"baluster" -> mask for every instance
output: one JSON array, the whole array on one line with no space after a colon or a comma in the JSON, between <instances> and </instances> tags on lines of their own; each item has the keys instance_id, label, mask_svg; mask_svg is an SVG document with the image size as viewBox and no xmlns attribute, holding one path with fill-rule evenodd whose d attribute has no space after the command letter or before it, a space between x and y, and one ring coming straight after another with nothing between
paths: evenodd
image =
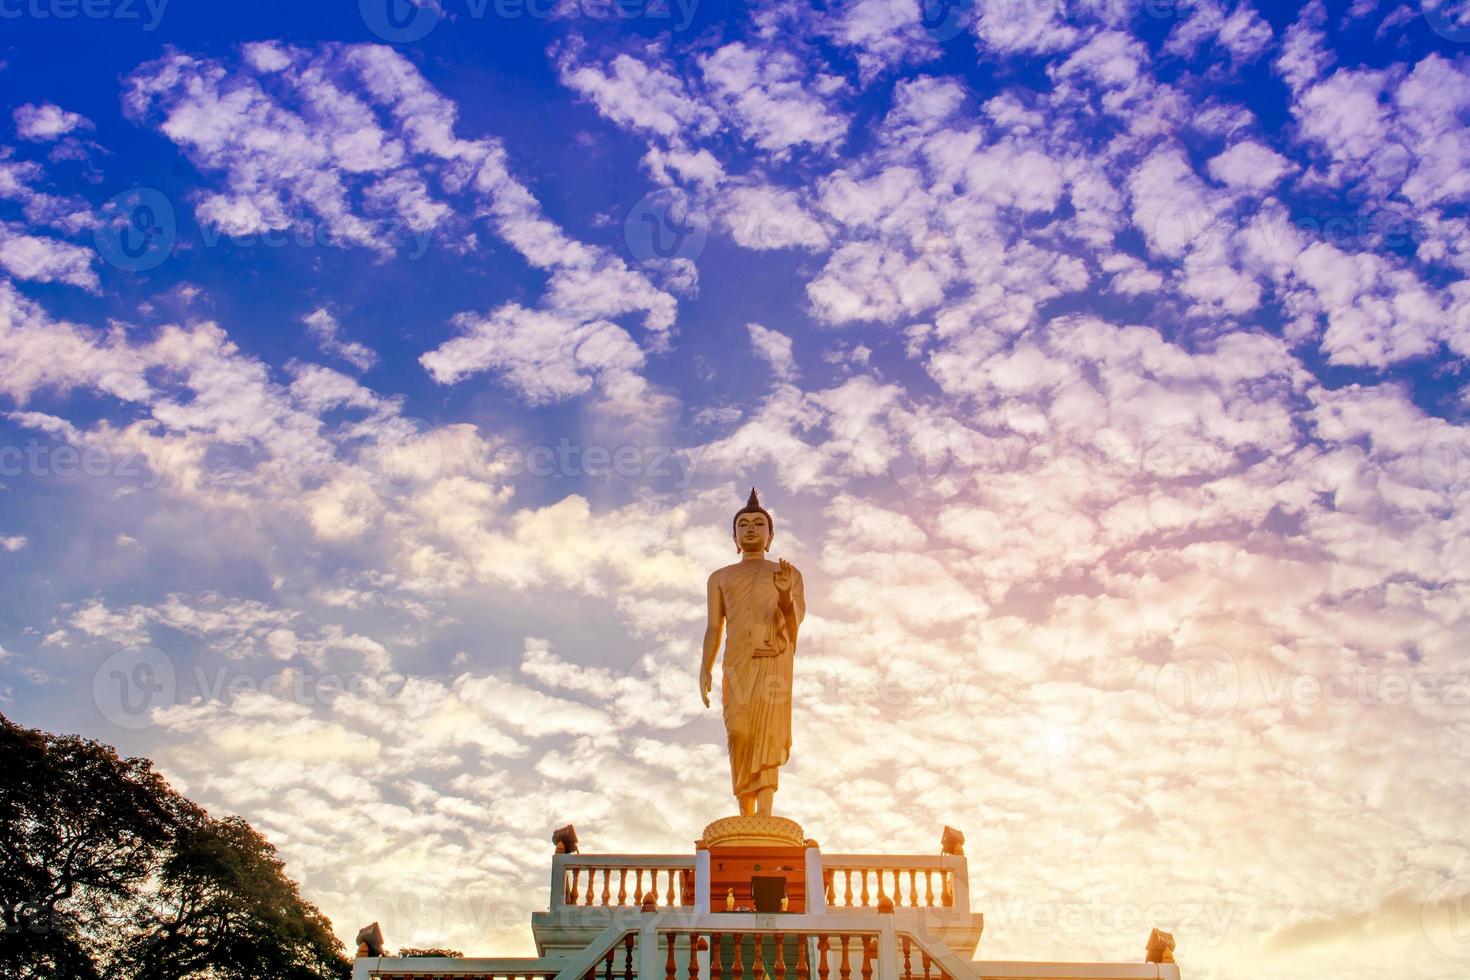
<instances>
[{"instance_id":1,"label":"baluster","mask_svg":"<svg viewBox=\"0 0 1470 980\"><path fill-rule=\"evenodd\" d=\"M834 871L831 869L824 869L825 895L826 905L830 908L835 907L836 903L834 885Z\"/></svg>"},{"instance_id":2,"label":"baluster","mask_svg":"<svg viewBox=\"0 0 1470 980\"><path fill-rule=\"evenodd\" d=\"M931 976L930 972L932 960L928 952L921 947L921 952L923 975L924 980L930 980Z\"/></svg>"},{"instance_id":3,"label":"baluster","mask_svg":"<svg viewBox=\"0 0 1470 980\"><path fill-rule=\"evenodd\" d=\"M635 891L633 904L641 906L643 891L643 885L642 881L643 873L643 868L635 868Z\"/></svg>"},{"instance_id":4,"label":"baluster","mask_svg":"<svg viewBox=\"0 0 1470 980\"><path fill-rule=\"evenodd\" d=\"M796 974L797 980L810 980L810 968L808 960L807 937L803 932L797 935L797 951Z\"/></svg>"},{"instance_id":5,"label":"baluster","mask_svg":"<svg viewBox=\"0 0 1470 980\"><path fill-rule=\"evenodd\" d=\"M875 874L877 885L877 900L880 905L886 896L884 882L884 869L879 868L875 870ZM897 897L895 894L894 901L895 907L897 904Z\"/></svg>"},{"instance_id":6,"label":"baluster","mask_svg":"<svg viewBox=\"0 0 1470 980\"><path fill-rule=\"evenodd\" d=\"M677 970L675 955L675 951L676 935L671 932L667 934L667 954L665 968L665 974L666 980L676 980Z\"/></svg>"},{"instance_id":7,"label":"baluster","mask_svg":"<svg viewBox=\"0 0 1470 980\"><path fill-rule=\"evenodd\" d=\"M607 952L605 958L604 980L612 980L613 976L613 967L616 949L615 947L610 947Z\"/></svg>"},{"instance_id":8,"label":"baluster","mask_svg":"<svg viewBox=\"0 0 1470 980\"><path fill-rule=\"evenodd\" d=\"M571 880L570 889L568 894L569 900L569 904L576 905L579 897L579 890L578 885L580 873L580 868L573 867L571 870Z\"/></svg>"},{"instance_id":9,"label":"baluster","mask_svg":"<svg viewBox=\"0 0 1470 980\"><path fill-rule=\"evenodd\" d=\"M605 868L603 875L603 888L601 894L601 905L609 906L611 897L610 886L611 868Z\"/></svg>"},{"instance_id":10,"label":"baluster","mask_svg":"<svg viewBox=\"0 0 1470 980\"><path fill-rule=\"evenodd\" d=\"M779 933L774 937L775 941L774 957L775 955L775 972L774 976L775 980L786 980L787 972L784 956L784 949L785 935Z\"/></svg>"},{"instance_id":11,"label":"baluster","mask_svg":"<svg viewBox=\"0 0 1470 980\"><path fill-rule=\"evenodd\" d=\"M933 869L925 869L926 893L926 903L928 907L933 907L935 903L933 884Z\"/></svg>"},{"instance_id":12,"label":"baluster","mask_svg":"<svg viewBox=\"0 0 1470 980\"><path fill-rule=\"evenodd\" d=\"M902 905L901 896L901 886L900 881L901 871L895 867L892 872L894 880L893 885L893 901L896 908Z\"/></svg>"},{"instance_id":13,"label":"baluster","mask_svg":"<svg viewBox=\"0 0 1470 980\"><path fill-rule=\"evenodd\" d=\"M841 945L841 951L839 967L839 980L850 980L851 974L851 970L849 956L849 936L842 933L839 937Z\"/></svg>"},{"instance_id":14,"label":"baluster","mask_svg":"<svg viewBox=\"0 0 1470 980\"><path fill-rule=\"evenodd\" d=\"M902 938L903 962L903 967L902 980L913 980L911 960L911 938L906 935Z\"/></svg>"},{"instance_id":15,"label":"baluster","mask_svg":"<svg viewBox=\"0 0 1470 980\"><path fill-rule=\"evenodd\" d=\"M845 871L845 906L850 907L853 905L853 900L852 869L848 867Z\"/></svg>"},{"instance_id":16,"label":"baluster","mask_svg":"<svg viewBox=\"0 0 1470 980\"><path fill-rule=\"evenodd\" d=\"M829 939L825 934L818 937L818 953L819 957L818 968L818 980L829 980L830 969L829 965L828 954L830 947Z\"/></svg>"},{"instance_id":17,"label":"baluster","mask_svg":"<svg viewBox=\"0 0 1470 980\"><path fill-rule=\"evenodd\" d=\"M863 945L863 961L861 971L862 980L872 980L873 970L873 962L876 955L876 938L863 937L861 941Z\"/></svg>"},{"instance_id":18,"label":"baluster","mask_svg":"<svg viewBox=\"0 0 1470 980\"><path fill-rule=\"evenodd\" d=\"M701 940L697 933L690 933L690 946L687 973L688 980L699 980L699 968L697 955L700 950L701 946L707 947L703 940Z\"/></svg>"},{"instance_id":19,"label":"baluster","mask_svg":"<svg viewBox=\"0 0 1470 980\"><path fill-rule=\"evenodd\" d=\"M742 944L743 936L739 933L733 934L733 951L732 974L733 980L743 980L744 974L744 968L742 956Z\"/></svg>"},{"instance_id":20,"label":"baluster","mask_svg":"<svg viewBox=\"0 0 1470 980\"><path fill-rule=\"evenodd\" d=\"M597 870L595 867L588 867L588 877L587 888L584 903L585 906L590 906L594 903L595 893L596 874Z\"/></svg>"},{"instance_id":21,"label":"baluster","mask_svg":"<svg viewBox=\"0 0 1470 980\"><path fill-rule=\"evenodd\" d=\"M909 903L910 907L917 907L919 903L916 876L917 872L916 869L910 869L909 874Z\"/></svg>"},{"instance_id":22,"label":"baluster","mask_svg":"<svg viewBox=\"0 0 1470 980\"><path fill-rule=\"evenodd\" d=\"M754 980L765 980L767 974L765 968L763 948L764 938L763 934L758 933L753 936L753 955L752 968Z\"/></svg>"},{"instance_id":23,"label":"baluster","mask_svg":"<svg viewBox=\"0 0 1470 980\"><path fill-rule=\"evenodd\" d=\"M710 938L711 942L710 957L710 980L722 980L722 965L721 961L722 947L722 937L720 933L712 933Z\"/></svg>"},{"instance_id":24,"label":"baluster","mask_svg":"<svg viewBox=\"0 0 1470 980\"><path fill-rule=\"evenodd\" d=\"M625 952L623 980L633 980L634 971L633 964L633 953L635 940L634 935L631 931L624 937L624 948Z\"/></svg>"},{"instance_id":25,"label":"baluster","mask_svg":"<svg viewBox=\"0 0 1470 980\"><path fill-rule=\"evenodd\" d=\"M860 869L859 872L861 880L861 907L866 908L870 907L870 896L868 886L868 869Z\"/></svg>"},{"instance_id":26,"label":"baluster","mask_svg":"<svg viewBox=\"0 0 1470 980\"><path fill-rule=\"evenodd\" d=\"M595 961L589 968L587 972L584 976L584 980L597 980L597 964Z\"/></svg>"},{"instance_id":27,"label":"baluster","mask_svg":"<svg viewBox=\"0 0 1470 980\"><path fill-rule=\"evenodd\" d=\"M946 869L941 871L941 881L942 889L941 904L945 907L952 907L954 903L953 880L952 872Z\"/></svg>"},{"instance_id":28,"label":"baluster","mask_svg":"<svg viewBox=\"0 0 1470 980\"><path fill-rule=\"evenodd\" d=\"M675 869L668 869L667 873L668 879L666 896L667 900L665 904L670 907L675 906L675 877L676 873Z\"/></svg>"},{"instance_id":29,"label":"baluster","mask_svg":"<svg viewBox=\"0 0 1470 980\"><path fill-rule=\"evenodd\" d=\"M618 894L618 900L617 904L620 906L625 905L627 896L626 889L626 876L627 868L619 868L620 876L620 880Z\"/></svg>"}]
</instances>

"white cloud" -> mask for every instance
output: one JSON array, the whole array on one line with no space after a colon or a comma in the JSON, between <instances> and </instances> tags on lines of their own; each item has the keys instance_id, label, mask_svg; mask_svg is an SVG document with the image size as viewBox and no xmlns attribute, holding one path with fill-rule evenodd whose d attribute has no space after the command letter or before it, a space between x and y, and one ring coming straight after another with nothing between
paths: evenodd
<instances>
[{"instance_id":1,"label":"white cloud","mask_svg":"<svg viewBox=\"0 0 1470 980\"><path fill-rule=\"evenodd\" d=\"M60 282L91 291L98 290L99 281L93 265L95 254L92 250L50 237L32 235L17 231L14 227L0 223L0 267L18 279L42 282Z\"/></svg>"},{"instance_id":2,"label":"white cloud","mask_svg":"<svg viewBox=\"0 0 1470 980\"><path fill-rule=\"evenodd\" d=\"M1072 47L1078 40L1080 33L1069 21L1067 5L1061 0L982 0L976 5L978 15L975 28L983 47L999 54L1044 54Z\"/></svg>"},{"instance_id":3,"label":"white cloud","mask_svg":"<svg viewBox=\"0 0 1470 980\"><path fill-rule=\"evenodd\" d=\"M788 382L794 379L798 373L793 356L791 339L786 335L756 323L751 323L747 325L752 347L756 354L769 365L773 379L779 383Z\"/></svg>"},{"instance_id":4,"label":"white cloud","mask_svg":"<svg viewBox=\"0 0 1470 980\"><path fill-rule=\"evenodd\" d=\"M826 147L844 140L849 121L819 90L823 78L807 79L805 69L794 56L780 51L762 50L737 42L727 44L699 61L701 72L720 110L745 137L767 152L781 155L800 145Z\"/></svg>"},{"instance_id":5,"label":"white cloud","mask_svg":"<svg viewBox=\"0 0 1470 980\"><path fill-rule=\"evenodd\" d=\"M92 122L79 114L67 111L54 104L23 104L14 110L13 117L17 134L21 139L38 142L52 141L79 130L90 130L94 128Z\"/></svg>"},{"instance_id":6,"label":"white cloud","mask_svg":"<svg viewBox=\"0 0 1470 980\"><path fill-rule=\"evenodd\" d=\"M340 325L335 316L326 308L319 308L301 318L310 334L324 352L344 359L360 371L369 370L377 361L376 353L361 343L342 339Z\"/></svg>"},{"instance_id":7,"label":"white cloud","mask_svg":"<svg viewBox=\"0 0 1470 980\"><path fill-rule=\"evenodd\" d=\"M1373 909L1402 925L1428 887L1458 874L1454 848L1402 853L1404 840L1456 840L1464 812L1456 706L1294 698L1296 680L1463 676L1467 430L1426 412L1415 359L1465 347L1470 295L1449 273L1470 251L1460 215L1461 66L1438 56L1374 76L1332 76L1311 13L1285 39L1301 129L1282 134L1211 87L1216 69L1159 82L1122 6L1022 4L1009 19L980 9L981 56L1007 87L976 96L937 66L895 85L891 108L853 140L766 149L737 99L712 96L678 37L628 54L647 70L576 55L597 110L647 143L641 163L657 181L686 182L741 248L781 247L706 274L772 276L770 291L806 288L812 309L746 332L778 383L736 391L692 330L673 336L674 301L601 247L578 241L543 213L498 142L464 137L448 102L392 51L249 46L246 69L179 64L159 103L183 110L182 78L214 71L310 124L357 220L447 227L482 220L548 281L540 296L457 317L458 335L422 356L430 377L450 384L488 372L508 394L470 398L470 415L424 426L403 416L407 399L318 364L268 365L228 323L71 325L0 283L0 392L28 406L9 421L54 442L136 453L162 477L153 493L97 479L29 503L79 541L26 556L39 578L96 541L86 592L27 626L68 669L109 641L167 638L272 689L174 706L154 734L163 771L206 804L250 817L345 933L385 883L362 867L402 869L428 925L389 932L389 943L525 952L527 937L474 918L486 880L498 901L544 906L546 831L574 819L592 850L664 852L726 807L718 718L693 692L704 576L731 557L727 520L754 479L778 509L781 548L806 574L810 610L799 661L796 748L777 803L835 851L925 851L938 824L984 826L994 849L1041 854L1034 868L995 868L989 889L1031 908L1095 902L1213 910L1174 928L1199 969L1220 975L1431 975L1424 942L1386 953L1342 939ZM644 408L675 377L702 441L676 457L687 486L580 480L552 445L587 422L586 412L518 409L573 398ZM1131 926L1035 930L1001 900L986 904L988 957L1134 960L1141 937ZM1325 238L1302 222L1298 190L1416 208L1425 230L1418 254ZM839 106L847 91L806 60L808 37L835 21L771 10L756 17L801 107ZM1167 669L1211 649L1237 697L1212 716L1168 685ZM862 82L926 51L888 43L878 10L847 7ZM299 206L307 192L269 177L233 197L232 163L210 172L211 190L268 215L271 191ZM295 681L340 669L359 681L343 698L298 699ZM1345 120L1326 99L1369 93L1379 116ZM0 197L37 185L35 168L0 164ZM158 578L159 554L207 585L186 593ZM245 567L261 598L205 590ZM521 442L551 450L550 476L528 474ZM345 342L336 321L310 314L325 350ZM293 86L311 70L324 74L318 106ZM1363 806L1403 832L1363 836ZM1233 43L1222 19L1191 48ZM1323 357L1343 370L1329 390L1312 373ZM739 219L780 224L782 235L746 235ZM1277 875L1258 876L1264 840ZM1138 877L1139 853L1165 876ZM1288 959L1315 934L1310 962ZM1091 860L1074 862L1082 827Z\"/></svg>"},{"instance_id":8,"label":"white cloud","mask_svg":"<svg viewBox=\"0 0 1470 980\"><path fill-rule=\"evenodd\" d=\"M721 195L721 219L736 243L747 249L764 250L798 247L821 250L828 244L827 232L811 213L804 208L796 192L767 187L734 187Z\"/></svg>"},{"instance_id":9,"label":"white cloud","mask_svg":"<svg viewBox=\"0 0 1470 980\"><path fill-rule=\"evenodd\" d=\"M1192 6L1191 12L1172 32L1164 49L1170 53L1192 58L1205 42L1213 40L1230 52L1233 62L1250 62L1261 55L1273 39L1273 30L1248 2L1237 5L1228 14L1223 6L1214 0L1202 0Z\"/></svg>"},{"instance_id":10,"label":"white cloud","mask_svg":"<svg viewBox=\"0 0 1470 980\"><path fill-rule=\"evenodd\" d=\"M1292 163L1272 150L1251 139L1235 144L1209 162L1210 173L1217 180L1233 188L1257 192L1271 189L1286 175L1296 169Z\"/></svg>"},{"instance_id":11,"label":"white cloud","mask_svg":"<svg viewBox=\"0 0 1470 980\"><path fill-rule=\"evenodd\" d=\"M573 44L559 54L558 63L563 83L580 94L592 100L600 113L619 125L642 130L667 138L682 136L698 137L712 135L719 127L719 116L709 107L688 93L685 82L665 66L647 64L627 54L616 55L605 67L579 60L583 49Z\"/></svg>"},{"instance_id":12,"label":"white cloud","mask_svg":"<svg viewBox=\"0 0 1470 980\"><path fill-rule=\"evenodd\" d=\"M643 363L643 354L626 332L606 321L579 323L552 314L510 305L483 317L463 313L455 322L462 335L423 356L422 361L434 380L447 384L486 369L500 371L505 381L533 404L562 400L588 392L599 375L635 372Z\"/></svg>"}]
</instances>

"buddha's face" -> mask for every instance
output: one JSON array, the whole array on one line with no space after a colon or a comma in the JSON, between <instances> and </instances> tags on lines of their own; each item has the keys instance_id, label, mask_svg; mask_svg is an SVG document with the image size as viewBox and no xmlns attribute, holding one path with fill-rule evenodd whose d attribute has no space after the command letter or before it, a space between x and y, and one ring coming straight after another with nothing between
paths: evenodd
<instances>
[{"instance_id":1,"label":"buddha's face","mask_svg":"<svg viewBox=\"0 0 1470 980\"><path fill-rule=\"evenodd\" d=\"M765 515L760 513L744 513L739 515L735 523L734 534L737 547L744 553L763 553L768 550L771 538L771 527Z\"/></svg>"}]
</instances>

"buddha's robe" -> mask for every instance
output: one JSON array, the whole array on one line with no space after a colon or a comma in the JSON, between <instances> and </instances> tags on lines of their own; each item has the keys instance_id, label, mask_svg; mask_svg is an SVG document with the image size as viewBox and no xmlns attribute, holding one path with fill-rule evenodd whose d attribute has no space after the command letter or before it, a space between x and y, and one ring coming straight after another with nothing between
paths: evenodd
<instances>
[{"instance_id":1,"label":"buddha's robe","mask_svg":"<svg viewBox=\"0 0 1470 980\"><path fill-rule=\"evenodd\" d=\"M711 598L717 601L726 624L722 688L723 712L730 758L733 792L739 796L777 788L779 767L788 761L791 743L792 687L795 640L780 609L772 575L780 569L778 563L763 560L738 562L714 572L710 582ZM804 617L804 589L801 574L792 568L791 598L797 625Z\"/></svg>"}]
</instances>

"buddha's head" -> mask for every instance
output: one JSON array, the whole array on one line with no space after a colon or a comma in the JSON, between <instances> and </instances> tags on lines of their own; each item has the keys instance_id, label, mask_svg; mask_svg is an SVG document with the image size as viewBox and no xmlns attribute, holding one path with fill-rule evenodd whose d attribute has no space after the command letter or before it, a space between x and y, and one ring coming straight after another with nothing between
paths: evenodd
<instances>
[{"instance_id":1,"label":"buddha's head","mask_svg":"<svg viewBox=\"0 0 1470 980\"><path fill-rule=\"evenodd\" d=\"M774 534L774 522L769 513L761 505L756 491L753 487L747 504L735 514L732 524L732 535L738 551L744 554L763 554L769 550Z\"/></svg>"}]
</instances>

